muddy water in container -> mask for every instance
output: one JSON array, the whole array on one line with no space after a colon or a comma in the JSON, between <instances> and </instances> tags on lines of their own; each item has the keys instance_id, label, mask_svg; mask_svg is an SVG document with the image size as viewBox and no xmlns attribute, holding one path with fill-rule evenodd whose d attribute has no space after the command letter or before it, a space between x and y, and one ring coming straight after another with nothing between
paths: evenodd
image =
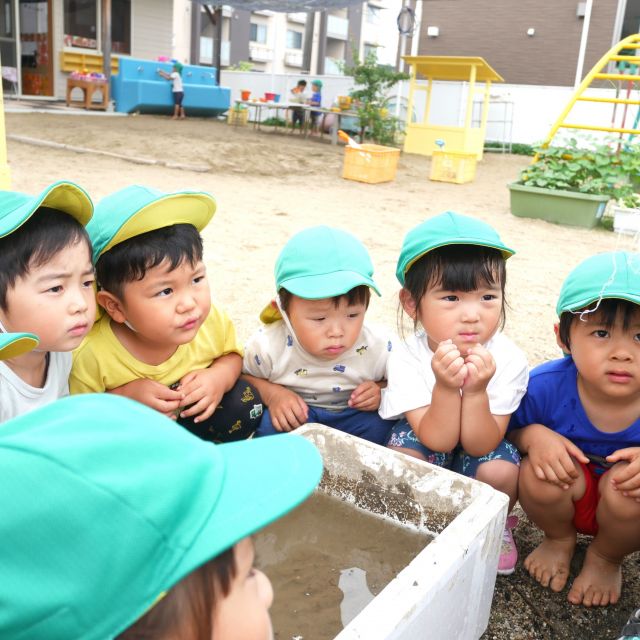
<instances>
[{"instance_id":1,"label":"muddy water in container","mask_svg":"<svg viewBox=\"0 0 640 640\"><path fill-rule=\"evenodd\" d=\"M300 507L255 536L257 565L267 573L273 583L275 599L271 612L276 640L289 640L296 637L317 640L333 639L432 539L429 534L373 514L318 490L313 496Z\"/></svg>"}]
</instances>

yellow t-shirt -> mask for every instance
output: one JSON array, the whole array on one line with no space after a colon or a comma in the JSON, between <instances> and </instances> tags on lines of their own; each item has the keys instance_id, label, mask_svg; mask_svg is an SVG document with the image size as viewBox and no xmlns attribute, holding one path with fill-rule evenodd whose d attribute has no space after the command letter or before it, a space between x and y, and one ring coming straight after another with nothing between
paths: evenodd
<instances>
[{"instance_id":1,"label":"yellow t-shirt","mask_svg":"<svg viewBox=\"0 0 640 640\"><path fill-rule=\"evenodd\" d=\"M101 392L115 388L137 379L146 378L168 385L175 383L188 373L194 370L207 368L216 359L229 353L237 353L242 356L242 348L237 339L234 326L225 312L212 305L210 312L205 321L192 341L179 347L171 357L159 365L151 365L140 361L128 352L112 331L110 317L106 314L98 321L73 354L73 364L69 380L70 394Z\"/></svg>"}]
</instances>

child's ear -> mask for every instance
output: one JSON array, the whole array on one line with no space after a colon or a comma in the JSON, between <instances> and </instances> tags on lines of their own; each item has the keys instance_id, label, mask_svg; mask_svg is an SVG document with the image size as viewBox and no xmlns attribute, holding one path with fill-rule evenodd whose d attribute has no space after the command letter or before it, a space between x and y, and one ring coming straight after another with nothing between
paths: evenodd
<instances>
[{"instance_id":1,"label":"child's ear","mask_svg":"<svg viewBox=\"0 0 640 640\"><path fill-rule=\"evenodd\" d=\"M100 305L114 321L123 324L126 320L126 318L121 301L116 296L109 292L102 290L96 294L97 301Z\"/></svg>"},{"instance_id":2,"label":"child's ear","mask_svg":"<svg viewBox=\"0 0 640 640\"><path fill-rule=\"evenodd\" d=\"M562 351L566 355L570 355L570 349L563 341L560 335L559 328L559 323L555 322L554 325L554 332L556 339L557 344Z\"/></svg>"},{"instance_id":3,"label":"child's ear","mask_svg":"<svg viewBox=\"0 0 640 640\"><path fill-rule=\"evenodd\" d=\"M402 288L399 294L400 302L404 310L415 322L417 313L416 303L411 294L406 288Z\"/></svg>"}]
</instances>

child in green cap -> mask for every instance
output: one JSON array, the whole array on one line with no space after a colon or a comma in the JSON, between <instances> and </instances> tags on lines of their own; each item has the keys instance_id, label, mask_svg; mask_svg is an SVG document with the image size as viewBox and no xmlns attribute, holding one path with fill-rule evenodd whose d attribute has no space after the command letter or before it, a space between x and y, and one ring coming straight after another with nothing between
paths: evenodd
<instances>
[{"instance_id":1,"label":"child in green cap","mask_svg":"<svg viewBox=\"0 0 640 640\"><path fill-rule=\"evenodd\" d=\"M322 97L321 93L323 84L321 80L315 80L311 83L312 93L309 102L309 106L321 107ZM319 133L319 127L318 123L322 112L312 110L310 113L310 117L312 130L312 134Z\"/></svg>"},{"instance_id":2,"label":"child in green cap","mask_svg":"<svg viewBox=\"0 0 640 640\"><path fill-rule=\"evenodd\" d=\"M0 333L25 332L37 335L40 342L39 347L21 352L13 351L0 365L0 423L51 402L69 393L68 380L72 360L71 352L91 329L95 316L94 275L91 259L91 245L84 227L93 215L93 205L88 195L78 186L69 182L58 182L49 186L36 196L10 191L0 191Z\"/></svg>"},{"instance_id":3,"label":"child in green cap","mask_svg":"<svg viewBox=\"0 0 640 640\"><path fill-rule=\"evenodd\" d=\"M506 261L514 252L503 244L495 230L482 221L448 211L423 222L406 234L395 273L401 285L400 307L413 321L415 333L391 354L388 370L388 386L382 393L380 415L388 419L398 419L388 443L391 448L485 482L509 496L511 510L517 498L519 456L515 447L504 439L510 415L517 407L527 387L528 369L525 354L500 331L505 322L505 303ZM508 517L498 567L500 574L513 573L517 559L517 552L511 530L517 523L516 517Z\"/></svg>"},{"instance_id":4,"label":"child in green cap","mask_svg":"<svg viewBox=\"0 0 640 640\"><path fill-rule=\"evenodd\" d=\"M219 442L243 439L254 433L262 411L259 395L245 380L239 380L242 366L242 349L237 340L234 326L225 312L212 302L203 257L203 247L200 233L215 213L215 200L207 193L191 191L165 194L154 189L133 185L106 197L97 205L95 215L87 230L93 242L98 286L97 300L106 312L74 354L70 383L71 393L110 392L123 394L170 416L179 410L178 423L202 438Z\"/></svg>"},{"instance_id":5,"label":"child in green cap","mask_svg":"<svg viewBox=\"0 0 640 640\"><path fill-rule=\"evenodd\" d=\"M0 637L27 640L141 640L273 640L269 609L274 595L268 578L253 566L254 553L251 535L303 502L318 484L322 471L322 458L312 443L296 435L220 445L198 440L158 413L123 398L96 394L64 399L6 423L0 431L0 536L3 542L0 548Z\"/></svg>"},{"instance_id":6,"label":"child in green cap","mask_svg":"<svg viewBox=\"0 0 640 640\"><path fill-rule=\"evenodd\" d=\"M525 567L536 580L555 591L561 591L567 582L578 532L594 536L587 550L583 566L568 592L569 603L590 606L604 606L618 602L622 584L621 563L626 556L640 549L640 258L637 254L615 252L596 255L584 261L571 272L563 284L557 306L559 321L556 330L557 343L568 356L539 366L532 371L528 391L510 423L510 438L526 456L523 461L519 486L519 499L529 518L544 531L544 541L525 559Z\"/></svg>"},{"instance_id":7,"label":"child in green cap","mask_svg":"<svg viewBox=\"0 0 640 640\"><path fill-rule=\"evenodd\" d=\"M182 76L183 65L177 61L174 60L172 70L169 74L161 69L157 69L157 73L164 78L172 82L172 93L174 104L174 110L172 119L186 119L185 108L182 106L184 98L184 90Z\"/></svg>"},{"instance_id":8,"label":"child in green cap","mask_svg":"<svg viewBox=\"0 0 640 640\"><path fill-rule=\"evenodd\" d=\"M262 436L295 429L307 422L318 422L380 444L385 443L393 422L381 419L377 412L385 379L388 355L392 348L391 332L364 323L371 288L380 295L373 279L373 266L365 247L350 233L324 225L304 230L293 236L281 251L275 266L277 299L262 312L261 319L266 323L246 344L243 365L244 376L257 387L267 407L256 434Z\"/></svg>"}]
</instances>

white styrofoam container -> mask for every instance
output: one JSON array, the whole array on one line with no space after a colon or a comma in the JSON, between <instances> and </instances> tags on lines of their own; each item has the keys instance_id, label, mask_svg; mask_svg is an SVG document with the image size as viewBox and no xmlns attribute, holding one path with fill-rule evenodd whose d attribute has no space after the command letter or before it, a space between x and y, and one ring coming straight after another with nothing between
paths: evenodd
<instances>
[{"instance_id":1,"label":"white styrofoam container","mask_svg":"<svg viewBox=\"0 0 640 640\"><path fill-rule=\"evenodd\" d=\"M385 517L407 523L437 536L338 635L335 640L452 640L474 640L479 638L487 627L495 582L502 535L508 508L507 496L482 483L322 425L309 424L295 431L315 443L323 456L324 472L320 490Z\"/></svg>"},{"instance_id":2,"label":"white styrofoam container","mask_svg":"<svg viewBox=\"0 0 640 640\"><path fill-rule=\"evenodd\" d=\"M617 232L629 235L635 235L640 233L640 209L632 209L616 206L615 205L612 209L614 220L614 231Z\"/></svg>"}]
</instances>

